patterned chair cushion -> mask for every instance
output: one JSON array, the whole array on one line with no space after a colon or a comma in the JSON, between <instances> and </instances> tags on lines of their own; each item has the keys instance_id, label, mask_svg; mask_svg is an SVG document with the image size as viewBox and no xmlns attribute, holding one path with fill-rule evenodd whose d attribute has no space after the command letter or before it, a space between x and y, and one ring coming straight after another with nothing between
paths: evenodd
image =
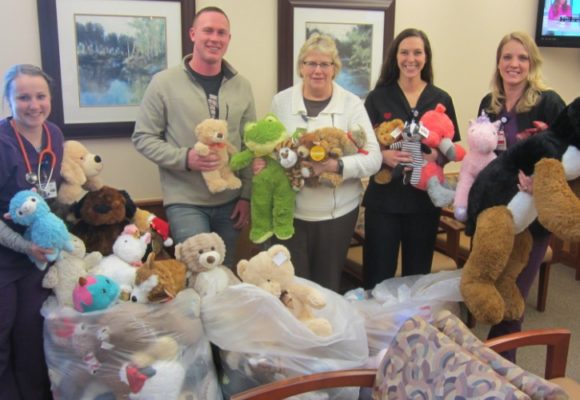
<instances>
[{"instance_id":1,"label":"patterned chair cushion","mask_svg":"<svg viewBox=\"0 0 580 400\"><path fill-rule=\"evenodd\" d=\"M471 334L459 319L447 311L443 311L436 317L433 325L419 317L410 318L402 326L390 346L378 369L373 395L374 400L399 399L469 399L473 398L492 399L567 399L566 395L559 387L531 374L508 362L492 351L487 352L484 344Z\"/></svg>"}]
</instances>

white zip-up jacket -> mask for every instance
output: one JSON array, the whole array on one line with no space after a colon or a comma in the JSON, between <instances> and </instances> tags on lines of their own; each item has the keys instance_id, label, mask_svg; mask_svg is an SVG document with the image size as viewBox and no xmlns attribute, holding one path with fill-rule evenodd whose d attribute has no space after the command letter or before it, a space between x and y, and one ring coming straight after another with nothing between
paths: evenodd
<instances>
[{"instance_id":1,"label":"white zip-up jacket","mask_svg":"<svg viewBox=\"0 0 580 400\"><path fill-rule=\"evenodd\" d=\"M362 187L360 178L371 176L378 171L382 163L382 156L372 126L361 99L333 82L333 88L332 97L328 105L321 111L317 117L308 117L303 98L302 82L275 95L272 101L271 110L283 123L290 134L301 127L309 131L325 127L333 127L348 131L361 127L364 129L367 139L367 143L364 148L368 154L361 153L343 157L343 175L344 181L337 189L324 186L314 187L305 187L297 194L296 201L295 218L307 221L321 221L341 217L359 206Z\"/></svg>"}]
</instances>

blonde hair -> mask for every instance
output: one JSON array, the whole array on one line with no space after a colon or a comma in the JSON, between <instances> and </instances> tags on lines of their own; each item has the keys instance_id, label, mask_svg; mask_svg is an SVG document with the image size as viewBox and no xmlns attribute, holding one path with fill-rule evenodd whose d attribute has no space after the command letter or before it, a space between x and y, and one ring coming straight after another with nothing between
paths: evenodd
<instances>
[{"instance_id":1,"label":"blonde hair","mask_svg":"<svg viewBox=\"0 0 580 400\"><path fill-rule=\"evenodd\" d=\"M498 68L503 48L508 42L513 40L519 42L527 50L530 64L529 72L527 78L527 85L521 98L516 105L515 111L518 113L527 112L536 104L542 92L548 89L547 85L544 83L541 70L541 66L543 62L540 52L533 39L526 32L513 32L504 36L497 47L496 56L496 67L491 84L491 101L490 106L487 111L496 114L500 114L505 102L505 95L502 78Z\"/></svg>"},{"instance_id":2,"label":"blonde hair","mask_svg":"<svg viewBox=\"0 0 580 400\"><path fill-rule=\"evenodd\" d=\"M299 71L306 57L312 52L319 52L330 57L331 57L334 67L334 73L333 80L339 73L342 65L335 42L330 36L317 33L314 33L308 38L302 46L299 53L297 63L297 71ZM302 76L300 72L299 72L301 78Z\"/></svg>"}]
</instances>

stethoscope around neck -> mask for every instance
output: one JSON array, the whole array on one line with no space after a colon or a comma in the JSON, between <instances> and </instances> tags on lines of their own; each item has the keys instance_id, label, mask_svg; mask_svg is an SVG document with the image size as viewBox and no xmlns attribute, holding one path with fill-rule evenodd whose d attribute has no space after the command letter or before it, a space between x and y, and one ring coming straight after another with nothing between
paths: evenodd
<instances>
[{"instance_id":1,"label":"stethoscope around neck","mask_svg":"<svg viewBox=\"0 0 580 400\"><path fill-rule=\"evenodd\" d=\"M37 172L33 171L20 133L19 133L13 120L10 120L11 126L18 141L19 145L27 170L25 177L26 182L37 187L42 194L47 188L52 178L56 164L56 155L52 149L52 140L50 131L45 122L43 125L43 129L46 133L47 137L47 145L45 149L41 150L38 154L38 161ZM46 180L44 186L41 181L41 171L43 163L47 157L50 158L50 172Z\"/></svg>"}]
</instances>

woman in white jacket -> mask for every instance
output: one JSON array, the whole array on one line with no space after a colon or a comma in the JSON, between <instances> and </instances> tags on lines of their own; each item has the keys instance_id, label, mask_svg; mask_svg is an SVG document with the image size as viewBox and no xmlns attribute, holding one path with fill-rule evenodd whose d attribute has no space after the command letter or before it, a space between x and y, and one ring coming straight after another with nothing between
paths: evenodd
<instances>
[{"instance_id":1,"label":"woman in white jacket","mask_svg":"<svg viewBox=\"0 0 580 400\"><path fill-rule=\"evenodd\" d=\"M348 131L363 127L367 140L364 151L356 154L312 164L314 174L318 175L325 171L341 173L344 180L340 186L333 188L327 186L305 187L297 194L294 224L295 234L291 239L278 242L289 248L297 276L312 280L327 288L338 291L342 270L357 218L362 187L360 178L367 177L377 172L381 164L381 153L372 126L361 99L334 82L341 68L341 63L335 43L329 36L314 34L305 42L300 51L297 66L302 82L275 95L272 102L271 110L281 121L290 133L302 128L307 132L324 127L333 127Z\"/></svg>"}]
</instances>

